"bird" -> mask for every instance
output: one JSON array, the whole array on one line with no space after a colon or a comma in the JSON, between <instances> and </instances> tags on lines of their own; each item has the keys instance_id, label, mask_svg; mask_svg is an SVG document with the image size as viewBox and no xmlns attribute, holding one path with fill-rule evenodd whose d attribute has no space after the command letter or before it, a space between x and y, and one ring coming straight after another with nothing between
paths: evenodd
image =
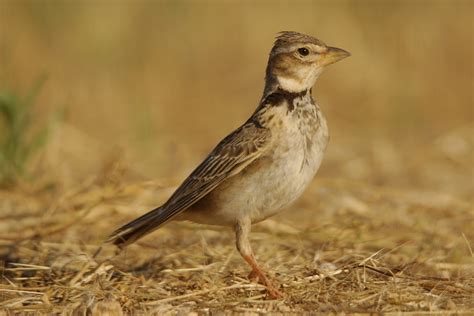
<instances>
[{"instance_id":1,"label":"bird","mask_svg":"<svg viewBox=\"0 0 474 316\"><path fill-rule=\"evenodd\" d=\"M329 138L327 122L312 95L312 88L325 67L350 56L349 52L340 48L329 46L314 37L293 31L278 32L270 53L265 74L265 83L262 97L256 109L249 119L222 140L182 183L165 203L114 231L106 241L121 249L172 220L186 220L198 223L231 227L235 233L237 250L252 269L248 277L263 284L271 298L280 298L284 295L273 283L257 262L249 241L249 236L252 225L278 213L297 199L312 180L320 166Z\"/></svg>"}]
</instances>

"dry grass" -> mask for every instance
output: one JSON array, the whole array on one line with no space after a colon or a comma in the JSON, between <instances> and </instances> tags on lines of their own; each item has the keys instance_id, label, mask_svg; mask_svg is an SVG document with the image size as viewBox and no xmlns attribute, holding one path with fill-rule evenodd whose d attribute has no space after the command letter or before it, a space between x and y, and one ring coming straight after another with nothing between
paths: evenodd
<instances>
[{"instance_id":1,"label":"dry grass","mask_svg":"<svg viewBox=\"0 0 474 316\"><path fill-rule=\"evenodd\" d=\"M246 280L248 268L235 250L232 232L222 229L185 223L172 223L117 255L111 246L105 246L97 258L92 257L104 237L118 225L166 197L172 189L163 183L151 182L130 183L125 170L115 163L113 168L104 168L108 171L73 191L60 193L43 188L25 188L1 193L2 207L1 257L4 262L0 291L1 307L9 311L77 312L113 310L127 313L140 311L158 314L194 311L205 315L219 311L246 313L319 311L324 312L385 312L416 311L474 313L474 278L472 240L473 211L470 204L450 196L426 192L399 191L340 180L320 179L307 192L303 198L292 210L256 226L252 238L257 257L281 285L286 297L282 300L269 300L263 287Z\"/></svg>"},{"instance_id":2,"label":"dry grass","mask_svg":"<svg viewBox=\"0 0 474 316\"><path fill-rule=\"evenodd\" d=\"M65 105L66 120L55 129L43 155L30 165L35 180L0 189L0 307L6 314L23 312L112 314L145 312L158 314L287 313L311 312L330 313L395 312L474 314L474 203L473 58L473 3L469 1L347 1L258 3L225 3L128 1L67 2L2 0L0 4L0 85L24 94L44 71L49 78L37 99L37 122L44 121L55 109L54 105ZM253 110L260 95L267 52L276 31L296 30L316 35L330 44L352 51L352 57L328 70L319 81L314 93L329 121L332 141L315 182L289 211L255 226L251 239L258 260L281 285L286 299L269 301L263 288L246 280L249 269L236 252L231 230L185 223L171 223L119 254L106 245L96 259L92 256L106 236L118 226L164 201L179 183L221 137L244 120Z\"/></svg>"}]
</instances>

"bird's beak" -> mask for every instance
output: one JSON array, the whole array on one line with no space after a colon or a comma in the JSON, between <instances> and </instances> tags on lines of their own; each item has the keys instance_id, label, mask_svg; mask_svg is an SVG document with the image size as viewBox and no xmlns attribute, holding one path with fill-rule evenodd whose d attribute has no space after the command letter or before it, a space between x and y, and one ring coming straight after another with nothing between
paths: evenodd
<instances>
[{"instance_id":1,"label":"bird's beak","mask_svg":"<svg viewBox=\"0 0 474 316\"><path fill-rule=\"evenodd\" d=\"M327 51L326 52L322 54L321 62L323 66L326 66L332 64L352 55L350 53L342 49L334 47L328 47Z\"/></svg>"}]
</instances>

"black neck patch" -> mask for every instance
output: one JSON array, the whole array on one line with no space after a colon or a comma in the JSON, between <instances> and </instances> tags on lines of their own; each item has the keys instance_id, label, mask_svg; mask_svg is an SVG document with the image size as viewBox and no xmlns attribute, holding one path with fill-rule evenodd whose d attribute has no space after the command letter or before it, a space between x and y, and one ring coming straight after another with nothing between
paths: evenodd
<instances>
[{"instance_id":1,"label":"black neck patch","mask_svg":"<svg viewBox=\"0 0 474 316\"><path fill-rule=\"evenodd\" d=\"M299 92L291 92L278 88L277 90L273 92L268 95L262 100L261 105L265 105L276 106L283 104L283 101L287 101L288 107L289 105L289 110L292 111L294 107L294 106L293 102L295 98L297 98L305 96L308 92L308 90L306 90Z\"/></svg>"}]
</instances>

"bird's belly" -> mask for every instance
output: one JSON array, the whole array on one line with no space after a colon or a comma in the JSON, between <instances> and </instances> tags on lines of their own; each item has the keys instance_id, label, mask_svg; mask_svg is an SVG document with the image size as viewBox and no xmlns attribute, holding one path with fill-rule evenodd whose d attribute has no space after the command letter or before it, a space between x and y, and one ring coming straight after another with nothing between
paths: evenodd
<instances>
[{"instance_id":1,"label":"bird's belly","mask_svg":"<svg viewBox=\"0 0 474 316\"><path fill-rule=\"evenodd\" d=\"M228 179L187 211L184 218L195 222L216 225L233 225L242 218L250 218L253 223L261 221L277 213L297 199L312 180L321 163L325 147L313 146L309 152L303 138L293 140L291 146L279 146L269 155L259 158L240 173Z\"/></svg>"},{"instance_id":2,"label":"bird's belly","mask_svg":"<svg viewBox=\"0 0 474 316\"><path fill-rule=\"evenodd\" d=\"M314 153L310 156L301 148L300 150L291 150L285 155L274 160L270 168L267 169L256 177L260 180L257 185L254 185L253 191L259 193L250 196L254 198L249 205L252 222L258 222L274 215L292 203L300 196L311 181L320 165L324 152Z\"/></svg>"}]
</instances>

